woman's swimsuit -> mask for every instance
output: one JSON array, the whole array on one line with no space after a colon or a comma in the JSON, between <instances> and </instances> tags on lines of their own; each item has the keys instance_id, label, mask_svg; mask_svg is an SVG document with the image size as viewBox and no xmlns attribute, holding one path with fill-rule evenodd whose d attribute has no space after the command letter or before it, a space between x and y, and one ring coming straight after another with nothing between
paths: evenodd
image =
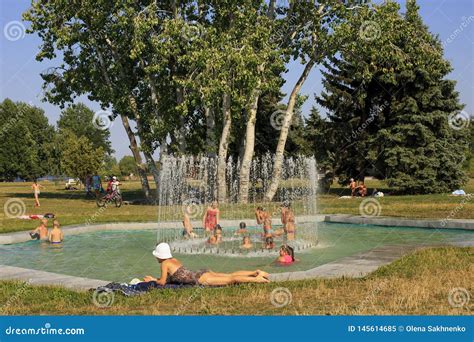
<instances>
[{"instance_id":1,"label":"woman's swimsuit","mask_svg":"<svg viewBox=\"0 0 474 342\"><path fill-rule=\"evenodd\" d=\"M196 285L200 283L198 281L202 275L210 271L206 270L202 270L195 272L190 270L183 266L181 266L172 274L168 276L167 283L178 284L189 284Z\"/></svg>"},{"instance_id":2,"label":"woman's swimsuit","mask_svg":"<svg viewBox=\"0 0 474 342\"><path fill-rule=\"evenodd\" d=\"M283 258L284 259L279 262L281 263L288 264L293 262L293 260L291 256L289 255L284 255Z\"/></svg>"},{"instance_id":3,"label":"woman's swimsuit","mask_svg":"<svg viewBox=\"0 0 474 342\"><path fill-rule=\"evenodd\" d=\"M211 209L207 210L207 213L205 221L205 228L210 230L214 230L214 229L217 224L217 209Z\"/></svg>"}]
</instances>

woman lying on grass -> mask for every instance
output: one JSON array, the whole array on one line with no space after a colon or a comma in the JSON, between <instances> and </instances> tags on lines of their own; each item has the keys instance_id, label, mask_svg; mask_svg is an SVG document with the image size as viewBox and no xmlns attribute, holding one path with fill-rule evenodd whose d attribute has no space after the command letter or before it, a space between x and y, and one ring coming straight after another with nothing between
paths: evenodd
<instances>
[{"instance_id":1,"label":"woman lying on grass","mask_svg":"<svg viewBox=\"0 0 474 342\"><path fill-rule=\"evenodd\" d=\"M161 265L161 278L157 279L151 276L146 276L144 279L145 282L153 281L160 285L164 285L167 283L200 285L215 286L242 283L268 283L268 273L259 270L251 271L238 271L230 274L222 273L217 273L207 270L203 270L196 272L190 270L183 266L180 261L172 257L170 247L167 243L161 243L156 246L153 254Z\"/></svg>"}]
</instances>

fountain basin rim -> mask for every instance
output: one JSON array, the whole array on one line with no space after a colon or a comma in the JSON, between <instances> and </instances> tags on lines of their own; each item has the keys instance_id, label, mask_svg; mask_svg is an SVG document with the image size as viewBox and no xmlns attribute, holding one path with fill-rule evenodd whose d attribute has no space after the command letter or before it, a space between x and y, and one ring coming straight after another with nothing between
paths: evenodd
<instances>
[{"instance_id":1,"label":"fountain basin rim","mask_svg":"<svg viewBox=\"0 0 474 342\"><path fill-rule=\"evenodd\" d=\"M96 224L71 225L62 227L62 230L65 236L101 231L118 230L151 230L163 228L172 229L177 229L182 230L182 221L165 221L159 222L153 221L151 222L119 222ZM30 241L32 241L28 233L31 230L17 232L0 234L0 245L20 243ZM297 223L307 223L322 222L324 219L324 215L317 215L313 216L297 216ZM234 220L223 220L218 223L223 227L238 227L239 223L244 219ZM198 227L202 225L202 220L192 220L193 226ZM272 224L277 225L281 223L279 218L273 218ZM254 217L250 219L245 219L246 221L255 220Z\"/></svg>"}]
</instances>

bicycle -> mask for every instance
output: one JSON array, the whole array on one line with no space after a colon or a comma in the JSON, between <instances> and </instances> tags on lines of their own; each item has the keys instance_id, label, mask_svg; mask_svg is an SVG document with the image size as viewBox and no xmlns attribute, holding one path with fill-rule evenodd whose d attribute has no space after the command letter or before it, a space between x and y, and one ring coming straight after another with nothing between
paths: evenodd
<instances>
[{"instance_id":1,"label":"bicycle","mask_svg":"<svg viewBox=\"0 0 474 342\"><path fill-rule=\"evenodd\" d=\"M98 207L106 207L109 203L113 202L115 203L115 207L120 208L123 202L123 200L121 194L117 192L111 192L113 193L109 193L104 196L97 198L96 203Z\"/></svg>"}]
</instances>

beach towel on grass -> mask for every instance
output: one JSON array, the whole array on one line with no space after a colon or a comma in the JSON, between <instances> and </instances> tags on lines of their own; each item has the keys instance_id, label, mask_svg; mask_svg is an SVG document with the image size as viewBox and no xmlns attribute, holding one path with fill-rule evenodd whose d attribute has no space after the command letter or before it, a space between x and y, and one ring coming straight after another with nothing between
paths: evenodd
<instances>
[{"instance_id":1,"label":"beach towel on grass","mask_svg":"<svg viewBox=\"0 0 474 342\"><path fill-rule=\"evenodd\" d=\"M133 285L121 283L112 282L104 286L99 287L94 291L99 292L119 292L127 296L134 296L142 294L147 292L153 289L176 289L193 287L197 287L197 285L187 285L173 284L159 285L155 282L141 282L137 284Z\"/></svg>"}]
</instances>

